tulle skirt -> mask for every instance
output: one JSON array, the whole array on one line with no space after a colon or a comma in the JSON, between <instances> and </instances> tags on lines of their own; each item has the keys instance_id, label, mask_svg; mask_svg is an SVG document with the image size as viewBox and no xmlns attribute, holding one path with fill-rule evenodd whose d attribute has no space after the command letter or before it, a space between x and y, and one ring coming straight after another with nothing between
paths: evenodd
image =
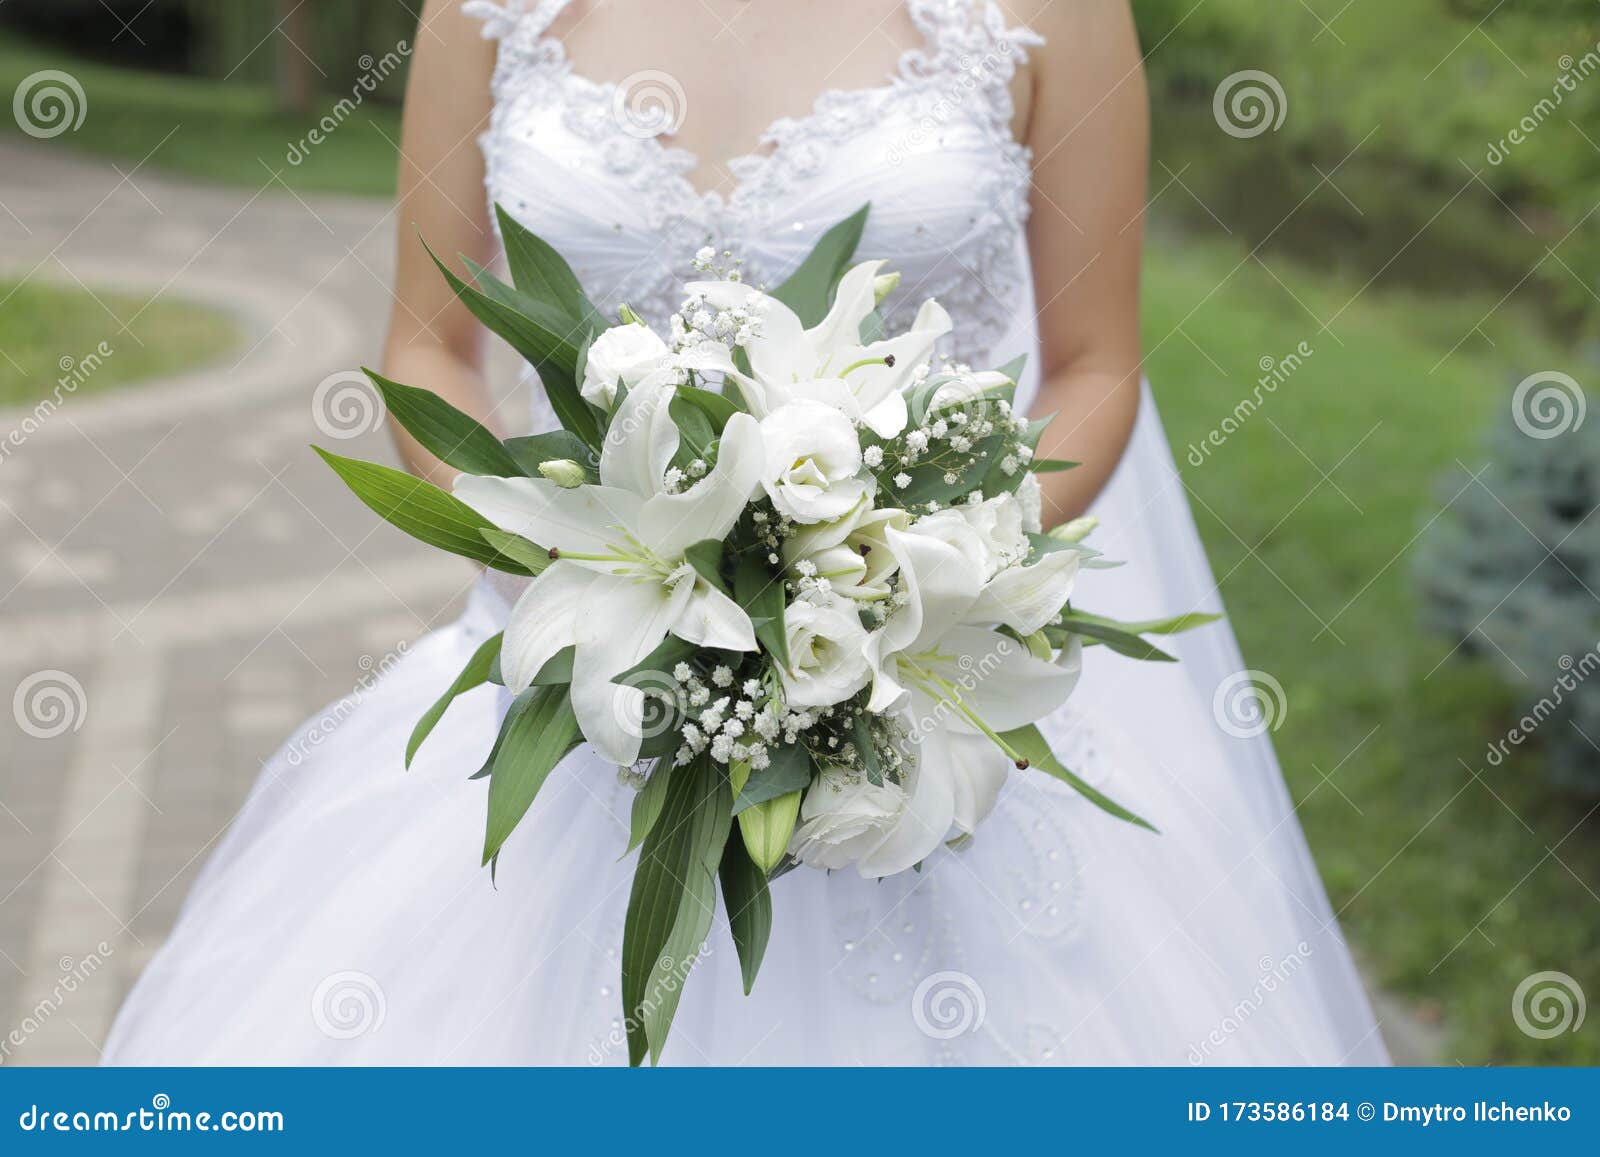
<instances>
[{"instance_id":1,"label":"tulle skirt","mask_svg":"<svg viewBox=\"0 0 1600 1157\"><path fill-rule=\"evenodd\" d=\"M1159 826L1158 836L1111 819L1041 772L1017 772L972 844L885 882L799 868L774 883L772 938L753 995L744 996L734 945L722 915L688 978L663 1064L1383 1064L1387 1058L1370 1009L1305 845L1260 716L1241 695L1243 665L1230 629L1220 624L1171 640L1180 665L1138 663L1092 648L1075 698L1044 726L1066 764ZM618 961L634 857L625 857L632 789L583 748L558 767L500 857L496 882L479 864L487 786L466 777L483 763L505 705L496 687L460 698L406 772L402 752L413 724L507 612L500 594L481 582L459 621L422 639L338 728L313 748L293 740L265 768L237 821L200 876L170 937L129 996L104 1051L113 1064L626 1064ZM1079 598L1096 612L1137 617L1218 608L1215 587L1153 405L1147 396L1131 446L1097 508L1107 527L1093 543L1128 567L1084 573Z\"/></svg>"}]
</instances>

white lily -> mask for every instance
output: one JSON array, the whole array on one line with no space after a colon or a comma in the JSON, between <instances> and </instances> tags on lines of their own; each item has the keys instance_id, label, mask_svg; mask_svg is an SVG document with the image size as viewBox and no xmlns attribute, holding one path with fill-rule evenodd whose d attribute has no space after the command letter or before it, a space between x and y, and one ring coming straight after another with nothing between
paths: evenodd
<instances>
[{"instance_id":1,"label":"white lily","mask_svg":"<svg viewBox=\"0 0 1600 1157\"><path fill-rule=\"evenodd\" d=\"M674 389L668 382L652 378L629 393L615 415L599 462L600 484L567 490L543 478L494 478L463 475L456 481L455 494L497 525L553 550L559 558L530 584L509 616L500 660L507 687L515 694L527 688L546 662L565 647L575 647L571 698L583 734L605 758L623 765L636 761L642 743L643 692L612 681L647 657L669 633L701 646L738 651L756 650L753 627L745 611L696 572L684 556L687 548L705 539L725 540L758 487L765 456L759 426L748 414L733 414L724 430L715 468L683 493L669 493L663 478L680 440L668 408Z\"/></svg>"},{"instance_id":2,"label":"white lily","mask_svg":"<svg viewBox=\"0 0 1600 1157\"><path fill-rule=\"evenodd\" d=\"M1032 723L1056 710L1068 698L1079 676L1076 663L1058 664L1033 657L1023 644L984 625L1014 617L984 582L977 560L942 538L916 534L889 529L885 538L899 565L902 588L910 598L868 642L867 655L874 672L870 710L906 712L911 724L905 811L888 835L858 863L865 876L887 876L918 863L951 836L970 831L989 813L1016 757L1000 739L1001 733ZM1026 573L1025 618L1036 618L1035 605L1049 605L1053 615L1070 597L1077 567L1058 563L1044 569L1045 559L1033 567L1012 567L1009 571Z\"/></svg>"},{"instance_id":3,"label":"white lily","mask_svg":"<svg viewBox=\"0 0 1600 1157\"><path fill-rule=\"evenodd\" d=\"M947 311L931 298L922 305L910 329L898 337L862 344L859 327L877 305L876 290L882 261L869 261L853 268L842 277L827 317L808 330L787 306L742 282L693 283L688 288L718 308L747 308L761 317L758 335L744 346L752 372L746 375L728 363L723 372L739 384L749 409L760 418L790 402L805 399L825 402L885 438L893 437L903 431L908 417L903 393L920 367L927 364L937 341L952 329Z\"/></svg>"}]
</instances>

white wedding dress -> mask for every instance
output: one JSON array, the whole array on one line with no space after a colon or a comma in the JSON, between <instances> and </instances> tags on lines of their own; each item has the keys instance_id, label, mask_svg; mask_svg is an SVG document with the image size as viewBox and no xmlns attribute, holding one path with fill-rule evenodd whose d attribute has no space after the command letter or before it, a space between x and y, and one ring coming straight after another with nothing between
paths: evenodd
<instances>
[{"instance_id":1,"label":"white wedding dress","mask_svg":"<svg viewBox=\"0 0 1600 1157\"><path fill-rule=\"evenodd\" d=\"M1241 658L1226 624L1175 639L1180 665L1137 663L1094 649L1076 698L1045 726L1064 762L1160 826L1159 837L1111 819L1042 773L1017 773L972 845L883 883L801 868L775 882L773 936L753 996L744 996L727 923L719 922L691 976L663 1060L673 1064L1377 1064L1387 1055L1299 829L1269 741L1237 711ZM487 791L466 777L483 762L504 705L493 687L458 700L407 773L401 759L410 728L507 612L492 584L480 584L461 620L426 637L304 762L274 759L189 897L177 926L126 1002L104 1053L115 1064L625 1063L618 958L633 858L622 859L632 793L612 767L580 749L556 771L500 858L497 885L478 864ZM500 44L493 123L484 138L490 195L563 252L607 311L625 301L657 323L673 309L689 256L707 241L743 256L747 278L775 283L829 224L872 202L860 255L889 257L904 276L888 325L932 295L955 317L964 360L988 366L1034 350L1037 337L1024 230L1030 154L1010 137L1008 79L1034 37L982 1L910 0L910 13L926 40L880 88L823 94L810 114L773 125L761 153L733 162L737 185L727 197L698 194L684 175L696 160L619 122L616 88L577 75L548 31L565 0L470 4ZM1097 548L1129 565L1085 574L1079 597L1099 613L1136 617L1217 608L1217 593L1149 395L1129 450L1098 508ZM534 387L534 413L554 425Z\"/></svg>"}]
</instances>

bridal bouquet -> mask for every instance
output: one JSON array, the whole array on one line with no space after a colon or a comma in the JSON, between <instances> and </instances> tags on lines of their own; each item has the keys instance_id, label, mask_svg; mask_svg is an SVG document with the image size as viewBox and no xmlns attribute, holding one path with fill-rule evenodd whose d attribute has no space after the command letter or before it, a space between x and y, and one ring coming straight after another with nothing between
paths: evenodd
<instances>
[{"instance_id":1,"label":"bridal bouquet","mask_svg":"<svg viewBox=\"0 0 1600 1157\"><path fill-rule=\"evenodd\" d=\"M657 335L624 306L616 325L597 311L560 255L502 211L499 219L513 286L473 265L470 284L434 259L470 310L535 365L562 429L503 441L431 393L369 374L396 421L459 475L453 495L400 471L317 451L373 511L423 541L529 580L502 634L486 642L413 732L407 763L458 694L492 681L515 696L485 767L489 806L484 861L491 864L559 761L584 742L636 783L630 848L641 847L623 932L622 993L631 1062L659 1058L688 971L711 929L719 883L748 993L756 978L772 924L769 880L798 865L884 878L976 833L1012 772L1053 775L1116 817L1149 826L1063 767L1034 723L1062 706L1079 679L1083 646L1101 644L1140 659L1169 659L1141 636L1189 629L1210 616L1126 624L1088 613L1070 601L1079 568L1104 564L1082 542L1088 523L1042 532L1037 474L1072 466L1034 453L1047 419L1030 421L1011 407L1019 364L985 372L933 356L952 319L929 299L904 334L886 335L878 306L897 281L880 260L851 265L867 209L830 230L788 281L766 292L743 282L726 255L703 249L668 336Z\"/></svg>"}]
</instances>

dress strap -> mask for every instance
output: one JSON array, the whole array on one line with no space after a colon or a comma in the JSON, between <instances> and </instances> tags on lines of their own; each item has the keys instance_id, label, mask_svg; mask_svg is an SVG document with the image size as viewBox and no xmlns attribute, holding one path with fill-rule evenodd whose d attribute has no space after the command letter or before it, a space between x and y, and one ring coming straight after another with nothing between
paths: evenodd
<instances>
[{"instance_id":1,"label":"dress strap","mask_svg":"<svg viewBox=\"0 0 1600 1157\"><path fill-rule=\"evenodd\" d=\"M543 36L568 4L569 0L469 0L462 7L463 14L483 20L484 24L482 33L485 38L509 39L514 35L535 39Z\"/></svg>"},{"instance_id":2,"label":"dress strap","mask_svg":"<svg viewBox=\"0 0 1600 1157\"><path fill-rule=\"evenodd\" d=\"M988 95L987 108L997 127L1003 127L1008 135L1013 113L1010 85L1018 67L1027 61L1027 49L1046 43L1043 38L1024 25L1008 26L1006 14L996 0L907 0L909 15L927 41L927 49L908 52L902 62L902 70L911 75L957 76L964 86L972 86Z\"/></svg>"}]
</instances>

